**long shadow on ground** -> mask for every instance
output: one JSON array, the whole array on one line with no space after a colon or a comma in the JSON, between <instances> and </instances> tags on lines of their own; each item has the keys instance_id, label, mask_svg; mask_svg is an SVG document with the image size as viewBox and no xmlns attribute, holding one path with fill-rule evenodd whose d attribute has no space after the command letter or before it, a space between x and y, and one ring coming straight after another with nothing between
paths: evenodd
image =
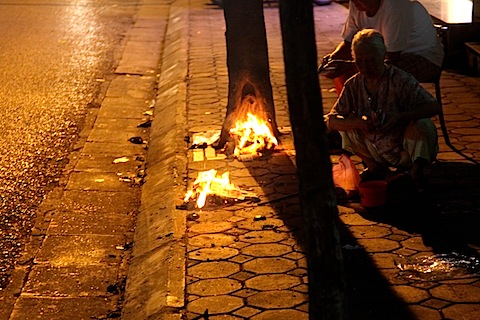
<instances>
[{"instance_id":1,"label":"long shadow on ground","mask_svg":"<svg viewBox=\"0 0 480 320\"><path fill-rule=\"evenodd\" d=\"M385 214L377 215L373 214L369 215L370 219L389 224L408 232L420 234L425 245L431 247L435 253L446 253L454 251L460 253L471 254L480 248L480 166L467 163L453 162L439 162L432 165L427 172L429 182L428 187L424 193L418 194L409 191L408 185L393 186L389 192L390 204L387 210L383 210Z\"/></svg>"},{"instance_id":2,"label":"long shadow on ground","mask_svg":"<svg viewBox=\"0 0 480 320\"><path fill-rule=\"evenodd\" d=\"M344 265L346 273L347 287L347 296L350 319L364 320L411 320L415 319L403 301L396 296L390 289L390 285L373 263L368 253L361 248L345 225L340 225L342 247L356 247L361 249L351 250L344 250ZM267 200L269 207L273 208L278 218L283 220L296 239L299 246L303 248L304 238L302 230L303 221L297 194L298 188L295 165L287 154L276 154L273 160L268 160L268 166L276 166L275 172L284 172L284 175L273 179L273 182L265 186L276 191L269 195ZM258 175L258 164L245 162L245 166L261 186L264 177Z\"/></svg>"}]
</instances>

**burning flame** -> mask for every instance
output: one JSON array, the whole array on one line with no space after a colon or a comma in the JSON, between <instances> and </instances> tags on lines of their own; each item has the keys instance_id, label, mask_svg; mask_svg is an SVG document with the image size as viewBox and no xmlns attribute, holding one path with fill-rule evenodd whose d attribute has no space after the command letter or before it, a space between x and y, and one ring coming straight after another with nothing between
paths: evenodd
<instances>
[{"instance_id":1,"label":"burning flame","mask_svg":"<svg viewBox=\"0 0 480 320\"><path fill-rule=\"evenodd\" d=\"M277 140L270 129L269 123L266 121L261 119L249 112L245 121L240 120L236 122L235 127L230 129L230 135L237 138L238 140L235 147L234 155L249 154L258 155L260 150L273 148L278 144Z\"/></svg>"},{"instance_id":2,"label":"burning flame","mask_svg":"<svg viewBox=\"0 0 480 320\"><path fill-rule=\"evenodd\" d=\"M201 208L205 206L207 195L217 195L226 198L233 198L241 200L245 199L245 196L251 195L233 185L230 181L229 176L229 172L225 172L220 176L217 175L217 170L213 169L207 171L199 172L197 178L194 182L192 188L185 194L184 202L197 199L196 202L198 208Z\"/></svg>"}]
</instances>

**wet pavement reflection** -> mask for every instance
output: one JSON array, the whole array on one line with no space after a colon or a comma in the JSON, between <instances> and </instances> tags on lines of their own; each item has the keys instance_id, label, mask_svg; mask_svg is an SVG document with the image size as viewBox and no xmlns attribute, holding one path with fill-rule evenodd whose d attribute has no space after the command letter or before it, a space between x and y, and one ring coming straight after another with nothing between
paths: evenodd
<instances>
[{"instance_id":1,"label":"wet pavement reflection","mask_svg":"<svg viewBox=\"0 0 480 320\"><path fill-rule=\"evenodd\" d=\"M0 6L0 83L0 192L0 289L7 284L12 267L17 262L34 221L35 209L51 188L59 183L60 176L73 143L77 138L86 114L92 111L101 97L101 88L108 80L108 75L114 71L113 67L124 37L131 25L137 1L23 1L1 1Z\"/></svg>"}]
</instances>

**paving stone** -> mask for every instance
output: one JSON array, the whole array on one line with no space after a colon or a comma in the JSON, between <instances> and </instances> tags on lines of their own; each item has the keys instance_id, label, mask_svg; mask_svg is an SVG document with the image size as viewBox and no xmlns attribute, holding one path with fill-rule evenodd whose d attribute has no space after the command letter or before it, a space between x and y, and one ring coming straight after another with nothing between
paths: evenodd
<instances>
[{"instance_id":1,"label":"paving stone","mask_svg":"<svg viewBox=\"0 0 480 320\"><path fill-rule=\"evenodd\" d=\"M308 278L306 278L307 274L307 269L304 267L299 267L297 268L292 270L287 272L287 274L292 275L297 277L301 277L304 281L306 283L308 283Z\"/></svg>"},{"instance_id":2,"label":"paving stone","mask_svg":"<svg viewBox=\"0 0 480 320\"><path fill-rule=\"evenodd\" d=\"M274 210L270 207L266 206L254 206L256 207L246 208L246 209L236 213L238 215L244 217L248 219L253 219L258 216L266 217L269 218L274 216L275 214Z\"/></svg>"},{"instance_id":3,"label":"paving stone","mask_svg":"<svg viewBox=\"0 0 480 320\"><path fill-rule=\"evenodd\" d=\"M296 307L295 310L301 311L307 313L308 313L309 309L309 307L308 303L305 303L301 305Z\"/></svg>"},{"instance_id":4,"label":"paving stone","mask_svg":"<svg viewBox=\"0 0 480 320\"><path fill-rule=\"evenodd\" d=\"M249 307L244 307L234 312L234 315L244 318L249 319L253 316L261 312L261 310L255 308Z\"/></svg>"},{"instance_id":5,"label":"paving stone","mask_svg":"<svg viewBox=\"0 0 480 320\"><path fill-rule=\"evenodd\" d=\"M216 278L227 277L240 271L240 264L224 261L213 261L211 262L203 262L195 265L195 266L188 268L188 275L202 279L209 279Z\"/></svg>"},{"instance_id":6,"label":"paving stone","mask_svg":"<svg viewBox=\"0 0 480 320\"><path fill-rule=\"evenodd\" d=\"M395 241L398 241L399 242L404 240L410 237L408 235L394 234L391 234L385 238Z\"/></svg>"},{"instance_id":7,"label":"paving stone","mask_svg":"<svg viewBox=\"0 0 480 320\"><path fill-rule=\"evenodd\" d=\"M227 315L221 314L223 315L217 315L209 316L208 319L211 320L243 320L243 318L232 315Z\"/></svg>"},{"instance_id":8,"label":"paving stone","mask_svg":"<svg viewBox=\"0 0 480 320\"><path fill-rule=\"evenodd\" d=\"M286 272L293 270L296 266L295 262L287 259L281 258L259 258L252 261L246 262L243 266L244 270L253 272L259 274L279 273Z\"/></svg>"},{"instance_id":9,"label":"paving stone","mask_svg":"<svg viewBox=\"0 0 480 320\"><path fill-rule=\"evenodd\" d=\"M204 234L196 236L189 239L189 245L195 247L201 247L205 248L212 247L224 247L229 245L235 242L235 237L233 236L217 233L219 234Z\"/></svg>"},{"instance_id":10,"label":"paving stone","mask_svg":"<svg viewBox=\"0 0 480 320\"><path fill-rule=\"evenodd\" d=\"M236 241L236 242L230 245L229 246L229 247L237 249L241 249L249 245L249 243L238 241Z\"/></svg>"},{"instance_id":11,"label":"paving stone","mask_svg":"<svg viewBox=\"0 0 480 320\"><path fill-rule=\"evenodd\" d=\"M438 283L434 281L416 281L418 282L413 282L410 284L413 288L414 287L422 289L427 289L427 290L435 287L438 286Z\"/></svg>"},{"instance_id":12,"label":"paving stone","mask_svg":"<svg viewBox=\"0 0 480 320\"><path fill-rule=\"evenodd\" d=\"M198 212L199 219L198 221L202 223L209 223L221 221L226 222L233 222L229 220L233 217L234 213L230 211L226 210L220 210L215 210L210 212L206 211Z\"/></svg>"},{"instance_id":13,"label":"paving stone","mask_svg":"<svg viewBox=\"0 0 480 320\"><path fill-rule=\"evenodd\" d=\"M292 288L295 291L300 292L306 294L308 294L309 289L308 288L308 280L304 279L308 277L303 277L305 284L301 284Z\"/></svg>"},{"instance_id":14,"label":"paving stone","mask_svg":"<svg viewBox=\"0 0 480 320\"><path fill-rule=\"evenodd\" d=\"M445 307L451 303L448 301L436 299L431 298L421 303L424 306L432 309L439 310L443 309Z\"/></svg>"},{"instance_id":15,"label":"paving stone","mask_svg":"<svg viewBox=\"0 0 480 320\"><path fill-rule=\"evenodd\" d=\"M305 320L309 319L309 318L307 313L296 310L267 310L251 318L251 320L273 320L271 319L280 320L293 320L291 319L300 320Z\"/></svg>"},{"instance_id":16,"label":"paving stone","mask_svg":"<svg viewBox=\"0 0 480 320\"><path fill-rule=\"evenodd\" d=\"M382 252L389 252L399 248L400 246L398 242L389 240L387 239L357 239L358 243L365 248L366 251L371 252L377 253Z\"/></svg>"},{"instance_id":17,"label":"paving stone","mask_svg":"<svg viewBox=\"0 0 480 320\"><path fill-rule=\"evenodd\" d=\"M292 251L292 248L288 246L280 244L271 243L269 244L254 244L241 249L242 254L258 257L274 257L281 256L288 253Z\"/></svg>"},{"instance_id":18,"label":"paving stone","mask_svg":"<svg viewBox=\"0 0 480 320\"><path fill-rule=\"evenodd\" d=\"M238 254L239 252L237 249L225 247L217 247L213 248L204 248L192 251L188 255L190 259L205 261L224 260L228 259Z\"/></svg>"},{"instance_id":19,"label":"paving stone","mask_svg":"<svg viewBox=\"0 0 480 320\"><path fill-rule=\"evenodd\" d=\"M283 244L288 245L293 247L296 252L300 252L301 253L303 252L303 248L300 246L298 246L297 239L293 237L287 237L287 238L281 241L280 243ZM286 233L285 231L284 233Z\"/></svg>"},{"instance_id":20,"label":"paving stone","mask_svg":"<svg viewBox=\"0 0 480 320\"><path fill-rule=\"evenodd\" d=\"M271 218L267 218L266 220L254 221L242 221L237 224L238 228L242 228L242 229L254 231L257 230L270 230L283 226L284 224L283 220L279 219Z\"/></svg>"},{"instance_id":21,"label":"paving stone","mask_svg":"<svg viewBox=\"0 0 480 320\"><path fill-rule=\"evenodd\" d=\"M342 215L340 216L341 220L344 224L354 226L354 225L359 226L359 225L368 226L372 225L372 221L370 221L357 214L345 214L347 215Z\"/></svg>"},{"instance_id":22,"label":"paving stone","mask_svg":"<svg viewBox=\"0 0 480 320\"><path fill-rule=\"evenodd\" d=\"M223 232L233 228L233 224L229 222L200 222L202 223L192 224L194 225L189 225L188 229L192 234L199 233L209 233L207 234L214 233Z\"/></svg>"},{"instance_id":23,"label":"paving stone","mask_svg":"<svg viewBox=\"0 0 480 320\"><path fill-rule=\"evenodd\" d=\"M220 295L218 296L206 297L202 297L192 302L187 305L187 311L201 314L208 309L208 313L213 315L223 313L228 313L240 308L243 307L243 299L237 297L224 295Z\"/></svg>"},{"instance_id":24,"label":"paving stone","mask_svg":"<svg viewBox=\"0 0 480 320\"><path fill-rule=\"evenodd\" d=\"M283 256L285 258L291 259L292 260L296 260L300 261L300 260L304 259L305 255L301 253L297 252L291 252L293 253L289 253Z\"/></svg>"},{"instance_id":25,"label":"paving stone","mask_svg":"<svg viewBox=\"0 0 480 320\"><path fill-rule=\"evenodd\" d=\"M190 162L189 165L189 169L193 174L192 179L196 179L198 172L214 169L219 171L224 169L227 165L228 164L224 161L208 160L207 162L203 161L195 162ZM193 152L189 152L189 156L193 159Z\"/></svg>"},{"instance_id":26,"label":"paving stone","mask_svg":"<svg viewBox=\"0 0 480 320\"><path fill-rule=\"evenodd\" d=\"M260 178L265 175L270 174L270 170L267 168L253 168L252 171L252 176L254 176L258 181L258 178Z\"/></svg>"},{"instance_id":27,"label":"paving stone","mask_svg":"<svg viewBox=\"0 0 480 320\"><path fill-rule=\"evenodd\" d=\"M241 221L246 219L245 218L237 216L233 216L227 219L229 220L226 221L234 223Z\"/></svg>"},{"instance_id":28,"label":"paving stone","mask_svg":"<svg viewBox=\"0 0 480 320\"><path fill-rule=\"evenodd\" d=\"M307 266L307 258L303 255L304 256L297 261L297 266L300 268L305 268L306 270Z\"/></svg>"},{"instance_id":29,"label":"paving stone","mask_svg":"<svg viewBox=\"0 0 480 320\"><path fill-rule=\"evenodd\" d=\"M241 264L256 258L250 256L246 256L242 254L239 254L229 259L229 261L234 262Z\"/></svg>"},{"instance_id":30,"label":"paving stone","mask_svg":"<svg viewBox=\"0 0 480 320\"><path fill-rule=\"evenodd\" d=\"M251 278L245 281L245 287L255 289L260 291L279 290L288 289L296 286L302 282L298 277L295 277L290 275L282 274L271 274L267 275L262 275Z\"/></svg>"},{"instance_id":31,"label":"paving stone","mask_svg":"<svg viewBox=\"0 0 480 320\"><path fill-rule=\"evenodd\" d=\"M432 289L431 288L430 293L436 298L446 300L454 302L467 303L475 303L480 304L480 287L475 285L465 284L458 284L454 285L450 284L446 284Z\"/></svg>"},{"instance_id":32,"label":"paving stone","mask_svg":"<svg viewBox=\"0 0 480 320\"><path fill-rule=\"evenodd\" d=\"M420 289L405 285L394 285L396 286L392 286L392 291L405 302L408 303L416 303L420 302L429 298L430 296L426 290Z\"/></svg>"},{"instance_id":33,"label":"paving stone","mask_svg":"<svg viewBox=\"0 0 480 320\"><path fill-rule=\"evenodd\" d=\"M251 188L253 193L259 197L262 201L262 202L266 201L270 201L271 196L273 195L275 191L274 188L267 187L262 185L262 181L260 181L259 184L259 186Z\"/></svg>"},{"instance_id":34,"label":"paving stone","mask_svg":"<svg viewBox=\"0 0 480 320\"><path fill-rule=\"evenodd\" d=\"M477 320L480 313L480 304L457 304L446 308L442 310L443 316L448 319L474 320Z\"/></svg>"},{"instance_id":35,"label":"paving stone","mask_svg":"<svg viewBox=\"0 0 480 320\"><path fill-rule=\"evenodd\" d=\"M349 229L354 237L359 238L379 238L387 236L391 234L391 230L387 227L379 226L353 226L349 228Z\"/></svg>"},{"instance_id":36,"label":"paving stone","mask_svg":"<svg viewBox=\"0 0 480 320\"><path fill-rule=\"evenodd\" d=\"M238 238L239 237L244 234L248 232L248 230L236 228L233 228L226 231L224 232L227 234L232 235ZM242 242L238 242L239 244ZM247 243L244 244L248 245ZM239 223L234 223L237 224Z\"/></svg>"},{"instance_id":37,"label":"paving stone","mask_svg":"<svg viewBox=\"0 0 480 320\"><path fill-rule=\"evenodd\" d=\"M408 310L412 313L412 316L416 319L433 320L437 320L444 319L440 313L439 311L435 310L425 307L417 305L410 305L412 306L408 306Z\"/></svg>"},{"instance_id":38,"label":"paving stone","mask_svg":"<svg viewBox=\"0 0 480 320\"><path fill-rule=\"evenodd\" d=\"M297 305L299 305L307 301L307 296L301 293L288 290L276 290L274 291L263 291L251 296L246 298L248 306L251 306L266 309L281 309L292 308Z\"/></svg>"},{"instance_id":39,"label":"paving stone","mask_svg":"<svg viewBox=\"0 0 480 320\"><path fill-rule=\"evenodd\" d=\"M255 274L256 273L245 271L240 271L242 272L235 273L235 274L230 277L232 278L240 281L244 281L254 276Z\"/></svg>"},{"instance_id":40,"label":"paving stone","mask_svg":"<svg viewBox=\"0 0 480 320\"><path fill-rule=\"evenodd\" d=\"M200 296L223 295L231 293L238 290L242 288L242 284L238 281L232 279L224 278L219 278L216 279L201 280L191 284L188 287L188 294L194 294Z\"/></svg>"},{"instance_id":41,"label":"paving stone","mask_svg":"<svg viewBox=\"0 0 480 320\"><path fill-rule=\"evenodd\" d=\"M428 247L423 243L423 239L420 237L412 237L410 238L405 240L401 242L402 246L405 248L417 251L430 251L432 247Z\"/></svg>"}]
</instances>

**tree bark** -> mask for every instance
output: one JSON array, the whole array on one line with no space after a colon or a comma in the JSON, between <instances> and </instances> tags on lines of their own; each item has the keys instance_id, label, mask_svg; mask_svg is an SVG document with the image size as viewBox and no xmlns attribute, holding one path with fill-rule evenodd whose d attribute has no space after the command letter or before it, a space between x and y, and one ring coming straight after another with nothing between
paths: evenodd
<instances>
[{"instance_id":1,"label":"tree bark","mask_svg":"<svg viewBox=\"0 0 480 320\"><path fill-rule=\"evenodd\" d=\"M229 139L229 131L241 113L246 113L243 109L248 108L257 115L268 121L275 136L280 136L276 124L272 88L270 79L267 44L263 8L263 0L224 0L224 14L226 25L227 62L229 85L227 110L221 136L217 147L222 148Z\"/></svg>"},{"instance_id":2,"label":"tree bark","mask_svg":"<svg viewBox=\"0 0 480 320\"><path fill-rule=\"evenodd\" d=\"M317 71L317 54L315 40L313 13L311 0L279 0L289 109L296 153L297 172L299 177L300 199L304 223L304 230L306 238L306 249L308 269L309 295L309 318L317 320L336 320L347 319L345 284L342 253L340 244L338 211L332 175L332 165L330 160L326 129L323 119L322 101Z\"/></svg>"}]
</instances>

